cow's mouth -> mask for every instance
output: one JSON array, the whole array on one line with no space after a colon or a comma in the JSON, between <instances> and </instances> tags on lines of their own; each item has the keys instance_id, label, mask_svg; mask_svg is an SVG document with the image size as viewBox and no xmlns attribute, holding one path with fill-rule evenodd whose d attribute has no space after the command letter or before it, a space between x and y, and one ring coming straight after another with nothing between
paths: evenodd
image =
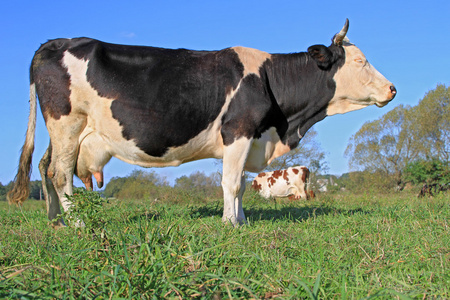
<instances>
[{"instance_id":1,"label":"cow's mouth","mask_svg":"<svg viewBox=\"0 0 450 300\"><path fill-rule=\"evenodd\" d=\"M375 102L375 104L376 106L381 108L382 107L386 106L391 100L387 100L389 101L381 102Z\"/></svg>"}]
</instances>

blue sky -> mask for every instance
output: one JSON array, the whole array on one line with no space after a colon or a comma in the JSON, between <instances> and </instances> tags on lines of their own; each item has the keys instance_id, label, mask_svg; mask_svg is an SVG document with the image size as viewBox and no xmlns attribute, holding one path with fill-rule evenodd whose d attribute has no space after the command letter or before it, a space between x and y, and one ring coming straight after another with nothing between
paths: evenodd
<instances>
[{"instance_id":1,"label":"blue sky","mask_svg":"<svg viewBox=\"0 0 450 300\"><path fill-rule=\"evenodd\" d=\"M113 43L144 45L173 48L186 48L200 50L215 50L238 45L255 48L272 53L285 53L305 51L311 44L329 44L333 35L341 29L346 18L350 19L349 39L363 51L371 63L397 87L398 95L389 105L382 108L372 107L342 115L329 117L315 126L322 149L326 152L331 174L341 174L348 171L348 163L343 154L350 138L366 121L373 121L399 104L416 105L426 92L436 87L437 83L450 84L450 0L428 1L281 1L246 1L242 0L212 1L92 1L18 1L3 2L0 14L0 141L0 182L6 184L14 178L26 129L29 109L29 67L33 54L41 44L52 38L86 36ZM169 168L153 169L170 180L200 170L208 174L222 167L213 160L204 160ZM37 166L48 144L49 139L41 114L38 110L38 124L36 135L32 180L40 179ZM113 159L105 168L105 180L114 176L126 176L136 167Z\"/></svg>"}]
</instances>

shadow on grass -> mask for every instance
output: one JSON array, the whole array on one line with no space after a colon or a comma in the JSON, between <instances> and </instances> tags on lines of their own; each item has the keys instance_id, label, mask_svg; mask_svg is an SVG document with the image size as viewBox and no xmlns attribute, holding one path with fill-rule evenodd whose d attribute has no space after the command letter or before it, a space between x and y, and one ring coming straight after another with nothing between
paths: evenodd
<instances>
[{"instance_id":1,"label":"shadow on grass","mask_svg":"<svg viewBox=\"0 0 450 300\"><path fill-rule=\"evenodd\" d=\"M244 208L246 218L254 221L261 220L283 220L302 221L322 215L342 215L365 214L371 213L360 208L349 210L345 210L327 206L320 206L314 205L301 207L287 206L276 207L279 205L274 205L275 207L269 207L265 208L257 207ZM223 212L223 207L218 205L213 206L209 204L201 207L191 208L191 216L196 217L222 216Z\"/></svg>"}]
</instances>

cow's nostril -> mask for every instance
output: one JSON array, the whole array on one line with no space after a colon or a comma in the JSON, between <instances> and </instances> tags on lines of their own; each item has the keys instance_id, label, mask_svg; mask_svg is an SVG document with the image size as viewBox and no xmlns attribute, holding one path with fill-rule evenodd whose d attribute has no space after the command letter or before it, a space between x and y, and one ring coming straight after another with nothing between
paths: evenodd
<instances>
[{"instance_id":1,"label":"cow's nostril","mask_svg":"<svg viewBox=\"0 0 450 300\"><path fill-rule=\"evenodd\" d=\"M394 95L396 95L397 91L395 87L394 86L390 86L391 93Z\"/></svg>"}]
</instances>

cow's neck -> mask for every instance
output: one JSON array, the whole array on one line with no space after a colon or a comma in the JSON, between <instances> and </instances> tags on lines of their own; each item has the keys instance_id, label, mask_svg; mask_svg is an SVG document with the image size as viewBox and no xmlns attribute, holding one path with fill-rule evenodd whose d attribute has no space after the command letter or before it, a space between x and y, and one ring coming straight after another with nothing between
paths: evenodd
<instances>
[{"instance_id":1,"label":"cow's neck","mask_svg":"<svg viewBox=\"0 0 450 300\"><path fill-rule=\"evenodd\" d=\"M326 117L326 112L327 106L334 94L336 85L333 77L339 66L339 62L329 70L323 70L319 69L315 61L306 53L295 53L293 54L276 54L272 55L272 59L266 70L268 82L272 93L281 110L288 122L288 128L286 134L282 137L282 141L292 149L296 147L301 139L309 128Z\"/></svg>"}]
</instances>

